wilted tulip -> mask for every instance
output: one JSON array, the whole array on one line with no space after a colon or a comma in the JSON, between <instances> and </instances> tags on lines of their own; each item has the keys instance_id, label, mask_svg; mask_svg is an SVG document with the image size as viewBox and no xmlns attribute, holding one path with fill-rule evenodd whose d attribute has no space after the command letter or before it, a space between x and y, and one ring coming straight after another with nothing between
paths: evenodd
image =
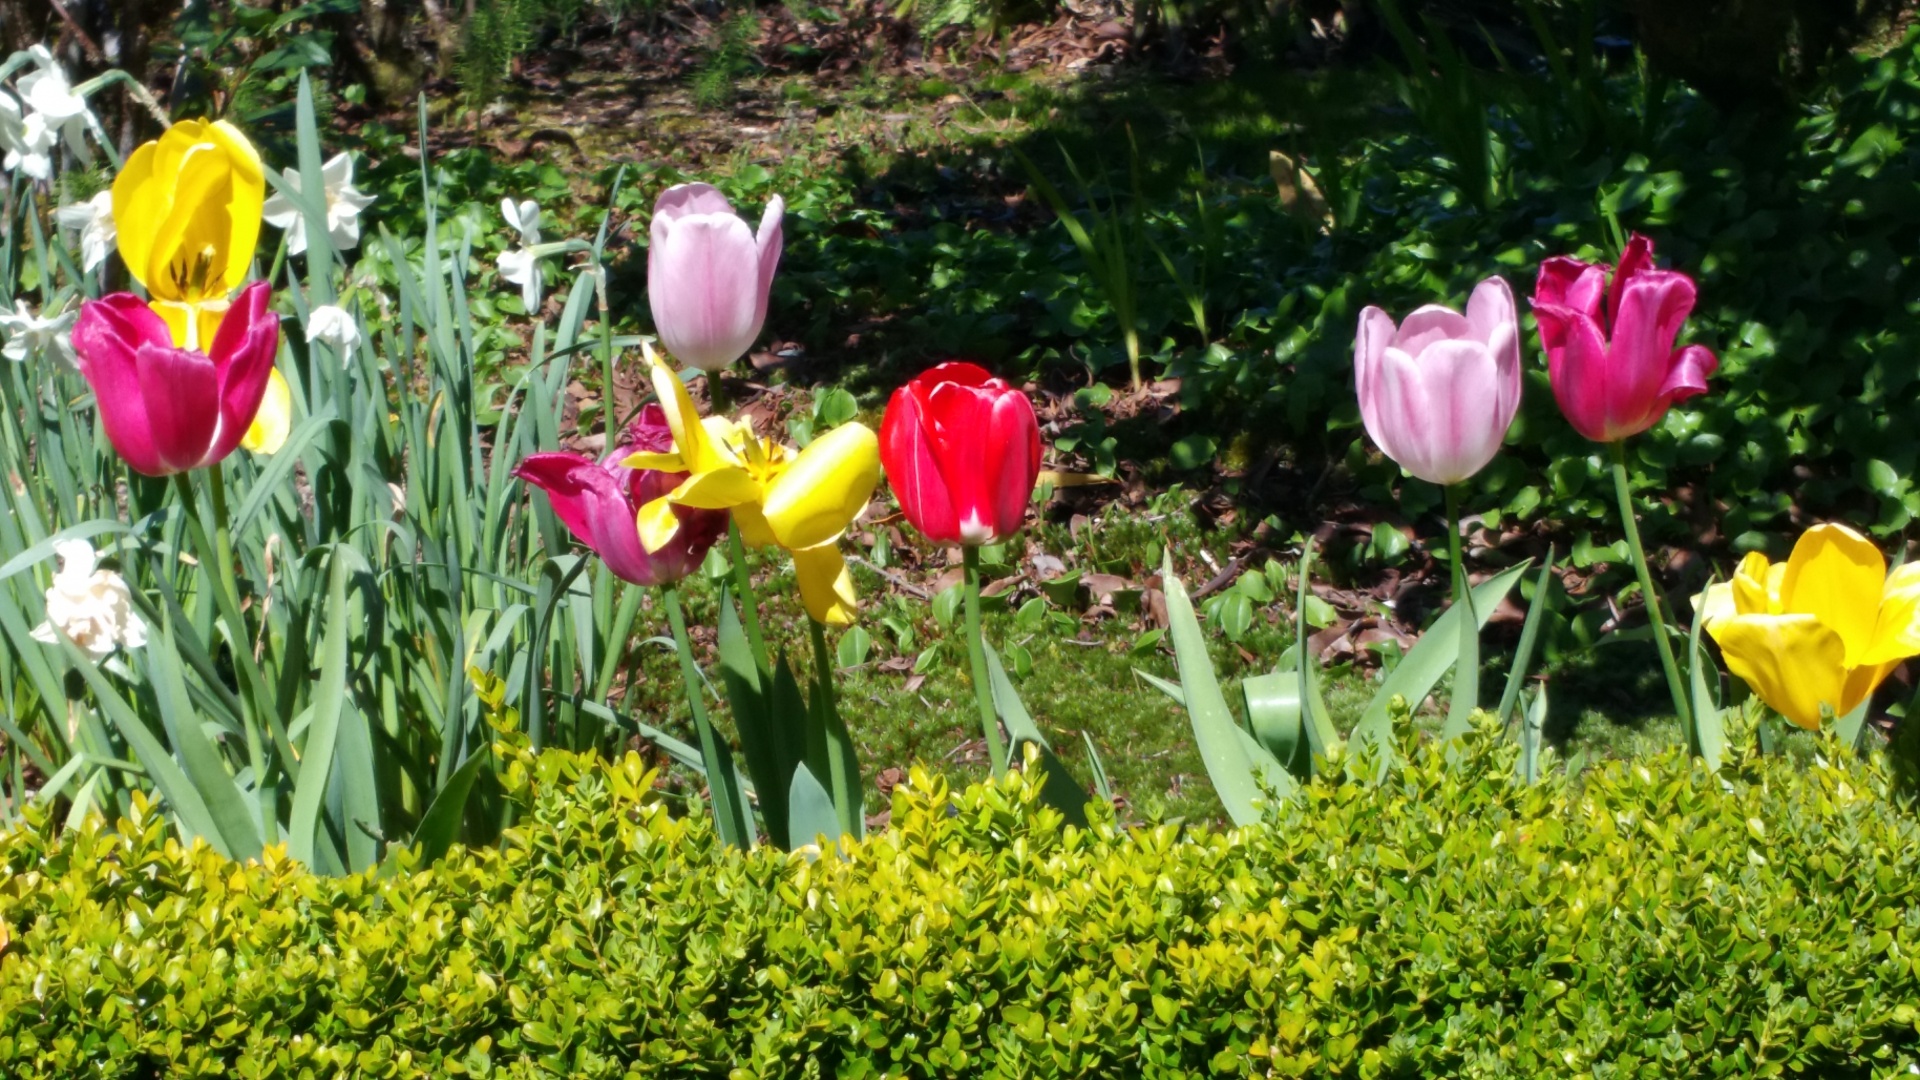
<instances>
[{"instance_id":1,"label":"wilted tulip","mask_svg":"<svg viewBox=\"0 0 1920 1080\"><path fill-rule=\"evenodd\" d=\"M650 551L662 550L684 527L680 513L687 509L730 509L743 541L750 546L779 546L793 555L799 592L810 617L823 624L841 626L852 623L858 601L837 541L870 500L880 472L877 440L871 430L856 422L840 425L799 451L756 434L750 419L701 418L685 386L659 356L646 349L653 384L673 440L666 451L641 450L626 458L627 465L686 474L683 482L638 508L641 543Z\"/></svg>"},{"instance_id":2,"label":"wilted tulip","mask_svg":"<svg viewBox=\"0 0 1920 1080\"><path fill-rule=\"evenodd\" d=\"M534 453L518 465L511 474L545 491L556 514L573 534L597 554L615 576L637 585L652 586L677 582L698 567L715 540L726 530L727 512L674 506L679 528L657 551L649 552L641 545L636 519L639 508L671 492L687 478L687 474L626 467L620 463L637 452L665 453L672 449L672 435L660 405L648 404L629 428L622 444L603 460L566 452Z\"/></svg>"},{"instance_id":3,"label":"wilted tulip","mask_svg":"<svg viewBox=\"0 0 1920 1080\"><path fill-rule=\"evenodd\" d=\"M113 184L112 211L117 244L130 274L146 288L154 307L172 330L172 340L185 349L205 349L228 306L228 296L246 280L261 226L265 183L261 159L243 134L226 121L186 121L176 122L163 136L136 149Z\"/></svg>"},{"instance_id":4,"label":"wilted tulip","mask_svg":"<svg viewBox=\"0 0 1920 1080\"><path fill-rule=\"evenodd\" d=\"M998 542L1020 528L1040 470L1042 446L1035 413L1026 395L972 363L948 362L927 370L893 393L880 432L880 458L907 519L932 541L974 546Z\"/></svg>"},{"instance_id":5,"label":"wilted tulip","mask_svg":"<svg viewBox=\"0 0 1920 1080\"><path fill-rule=\"evenodd\" d=\"M1519 406L1522 382L1516 309L1511 290L1504 280L1494 276L1480 283L1471 295L1464 316L1445 306L1430 305L1414 311L1397 328L1388 313L1371 305L1361 313L1355 347L1356 380L1361 413L1367 432L1386 454L1414 476L1444 486L1466 480L1484 468L1498 450Z\"/></svg>"},{"instance_id":6,"label":"wilted tulip","mask_svg":"<svg viewBox=\"0 0 1920 1080\"><path fill-rule=\"evenodd\" d=\"M1533 301L1554 394L1565 416L1582 435L1597 442L1614 442L1647 430L1660 420L1671 404L1706 391L1706 379L1718 366L1712 351L1697 344L1675 350L1674 341L1696 301L1696 284L1684 273L1654 269L1652 240L1635 233L1608 283L1609 268L1566 257L1549 258L1540 269Z\"/></svg>"},{"instance_id":7,"label":"wilted tulip","mask_svg":"<svg viewBox=\"0 0 1920 1080\"><path fill-rule=\"evenodd\" d=\"M175 347L169 327L154 310L130 294L122 293L84 304L72 334L79 368L93 389L103 426L116 451L137 471L150 476L163 476L219 463L238 446L259 413L272 374L280 326L268 308L269 292L266 282L256 282L242 290L219 325L208 351Z\"/></svg>"},{"instance_id":8,"label":"wilted tulip","mask_svg":"<svg viewBox=\"0 0 1920 1080\"><path fill-rule=\"evenodd\" d=\"M1842 524L1817 525L1802 534L1785 565L1770 564L1764 554L1751 553L1742 561L1732 582L1710 588L1701 612L1704 630L1719 644L1731 671L1745 681L1771 708L1802 728L1819 729L1823 705L1840 717L1858 707L1902 660L1920 654L1920 564L1905 563L1889 575L1883 555L1869 540Z\"/></svg>"},{"instance_id":9,"label":"wilted tulip","mask_svg":"<svg viewBox=\"0 0 1920 1080\"><path fill-rule=\"evenodd\" d=\"M756 236L717 189L702 182L670 186L655 203L648 257L648 292L655 326L664 349L679 361L709 373L724 370L746 353L760 333L765 319L770 286L782 252L784 202L777 194L768 202Z\"/></svg>"}]
</instances>

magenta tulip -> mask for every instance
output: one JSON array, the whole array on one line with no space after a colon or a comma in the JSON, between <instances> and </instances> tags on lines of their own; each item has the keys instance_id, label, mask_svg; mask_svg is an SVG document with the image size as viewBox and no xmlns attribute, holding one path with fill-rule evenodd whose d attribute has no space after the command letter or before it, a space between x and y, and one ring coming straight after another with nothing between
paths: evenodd
<instances>
[{"instance_id":1,"label":"magenta tulip","mask_svg":"<svg viewBox=\"0 0 1920 1080\"><path fill-rule=\"evenodd\" d=\"M638 508L676 489L688 474L625 467L618 463L636 452L664 453L672 450L672 436L660 406L650 403L642 409L620 446L603 460L566 452L535 453L520 463L511 474L545 491L557 515L576 537L598 554L615 576L640 586L663 585L680 580L697 568L714 542L725 531L728 518L726 511L672 508L680 524L672 539L658 551L649 553L641 543L637 526Z\"/></svg>"},{"instance_id":2,"label":"magenta tulip","mask_svg":"<svg viewBox=\"0 0 1920 1080\"><path fill-rule=\"evenodd\" d=\"M1597 442L1614 442L1645 431L1661 420L1672 403L1702 393L1718 362L1711 350L1696 344L1675 350L1674 341L1696 301L1696 285L1685 273L1654 269L1652 240L1635 233L1608 283L1608 266L1588 264L1566 256L1549 259L1540 268L1533 301L1542 343L1548 355L1551 387L1564 414L1579 433Z\"/></svg>"},{"instance_id":3,"label":"magenta tulip","mask_svg":"<svg viewBox=\"0 0 1920 1080\"><path fill-rule=\"evenodd\" d=\"M702 182L670 186L655 203L648 257L648 293L656 330L667 352L681 362L707 372L722 371L744 355L762 330L767 308L769 290L782 252L784 200L775 195L766 207L756 236L717 189Z\"/></svg>"},{"instance_id":4,"label":"magenta tulip","mask_svg":"<svg viewBox=\"0 0 1920 1080\"><path fill-rule=\"evenodd\" d=\"M119 293L83 305L72 335L79 368L94 392L103 427L115 449L135 471L151 476L166 476L219 463L238 446L259 411L273 368L279 333L278 318L268 311L269 287L264 281L244 287L220 322L209 351L176 348L166 322L133 294Z\"/></svg>"},{"instance_id":5,"label":"magenta tulip","mask_svg":"<svg viewBox=\"0 0 1920 1080\"><path fill-rule=\"evenodd\" d=\"M1020 529L1041 465L1041 443L1036 415L1025 394L969 362L949 362L927 370L894 393L888 405L880 432L881 458L893 490L908 520L932 541L974 546L996 542Z\"/></svg>"},{"instance_id":6,"label":"magenta tulip","mask_svg":"<svg viewBox=\"0 0 1920 1080\"><path fill-rule=\"evenodd\" d=\"M1481 282L1470 296L1465 316L1445 306L1431 305L1415 310L1397 327L1386 311L1370 306L1361 313L1355 347L1356 382L1364 426L1377 445L1410 474L1443 486L1466 480L1484 468L1498 450L1519 406L1522 382L1516 305L1509 285L1497 276Z\"/></svg>"}]
</instances>

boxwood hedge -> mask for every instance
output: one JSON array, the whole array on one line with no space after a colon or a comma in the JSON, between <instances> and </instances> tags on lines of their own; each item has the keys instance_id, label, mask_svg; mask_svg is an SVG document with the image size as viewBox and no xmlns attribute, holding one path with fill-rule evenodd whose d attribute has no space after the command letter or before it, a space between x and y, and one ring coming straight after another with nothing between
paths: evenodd
<instances>
[{"instance_id":1,"label":"boxwood hedge","mask_svg":"<svg viewBox=\"0 0 1920 1080\"><path fill-rule=\"evenodd\" d=\"M1829 753L1807 765L1749 756L1713 779L1678 754L1611 765L1529 787L1512 778L1512 752L1485 736L1466 748L1419 750L1380 787L1313 783L1269 825L1225 833L1177 826L1067 830L1020 777L955 793L924 771L894 791L891 828L840 853L738 855L718 846L704 818L673 814L641 761L510 754L504 777L521 815L498 851L458 851L423 869L400 852L380 874L324 879L277 854L247 866L177 843L157 807L69 832L42 815L0 839L0 1074L7 1077L658 1077L1895 1076L1920 1070L1920 830L1874 766Z\"/></svg>"}]
</instances>

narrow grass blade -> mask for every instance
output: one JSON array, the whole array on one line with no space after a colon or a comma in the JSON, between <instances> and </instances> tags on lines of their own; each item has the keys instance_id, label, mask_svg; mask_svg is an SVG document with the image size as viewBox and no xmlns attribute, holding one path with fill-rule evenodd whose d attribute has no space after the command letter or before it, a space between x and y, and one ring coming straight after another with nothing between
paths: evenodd
<instances>
[{"instance_id":1,"label":"narrow grass blade","mask_svg":"<svg viewBox=\"0 0 1920 1080\"><path fill-rule=\"evenodd\" d=\"M1498 709L1497 715L1502 724L1506 723L1511 715L1530 670L1540 628L1552 607L1552 591L1558 580L1552 572L1555 564L1555 551L1550 546L1535 587L1532 600Z\"/></svg>"},{"instance_id":2,"label":"narrow grass blade","mask_svg":"<svg viewBox=\"0 0 1920 1080\"><path fill-rule=\"evenodd\" d=\"M314 865L322 806L335 753L340 722L346 703L348 674L347 667L350 628L346 598L349 568L347 559L336 549L329 558L329 581L312 716L302 749L287 836L288 854L309 866Z\"/></svg>"}]
</instances>

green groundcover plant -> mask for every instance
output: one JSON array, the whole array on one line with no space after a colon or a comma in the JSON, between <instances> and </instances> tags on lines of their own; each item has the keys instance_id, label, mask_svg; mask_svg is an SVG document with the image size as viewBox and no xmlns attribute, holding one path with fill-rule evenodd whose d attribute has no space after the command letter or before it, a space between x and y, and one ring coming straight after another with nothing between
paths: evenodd
<instances>
[{"instance_id":1,"label":"green groundcover plant","mask_svg":"<svg viewBox=\"0 0 1920 1080\"><path fill-rule=\"evenodd\" d=\"M718 841L706 816L673 813L643 762L507 748L506 788L521 817L496 850L456 849L427 870L404 856L356 877L318 876L274 849L244 865L180 841L142 796L116 825L94 817L74 832L33 808L0 845L0 1076L545 1077L1861 1076L1908 1075L1920 1056L1920 829L1881 769L1828 742L1808 763L1748 754L1712 777L1680 751L1528 784L1516 778L1517 751L1486 717L1466 740L1406 747L1380 787L1313 778L1255 826L1220 833L1168 824L1124 829L1099 808L1089 829L1066 828L1025 773L958 792L923 770L893 792L891 828L827 852L734 849Z\"/></svg>"}]
</instances>

